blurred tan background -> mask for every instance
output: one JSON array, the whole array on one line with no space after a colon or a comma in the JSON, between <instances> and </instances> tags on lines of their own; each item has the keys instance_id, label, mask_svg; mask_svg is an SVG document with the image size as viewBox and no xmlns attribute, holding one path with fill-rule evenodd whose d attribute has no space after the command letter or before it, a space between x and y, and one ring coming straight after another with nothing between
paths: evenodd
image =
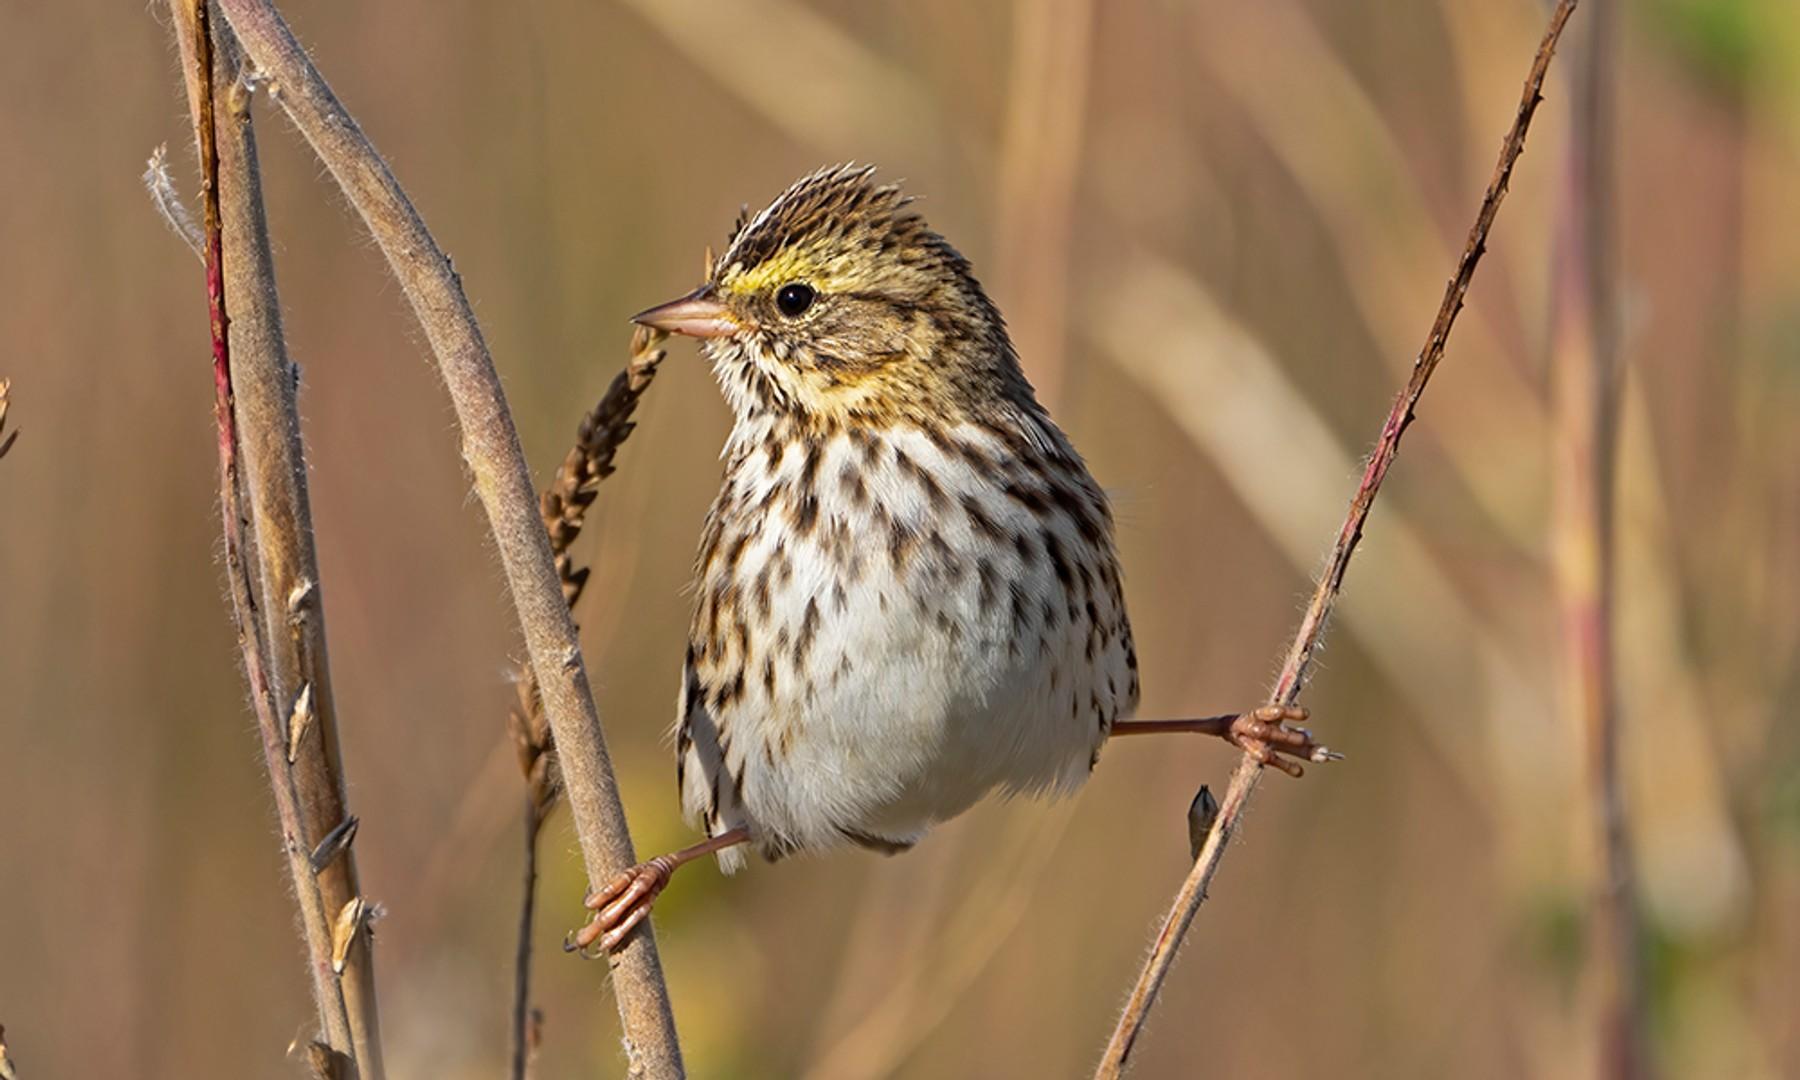
<instances>
[{"instance_id":1,"label":"blurred tan background","mask_svg":"<svg viewBox=\"0 0 1800 1080\"><path fill-rule=\"evenodd\" d=\"M1040 3L562 0L525 4L289 1L284 9L457 262L503 372L531 459L544 477L623 358L629 312L688 289L736 214L822 162L876 161L969 256L1009 317L1030 372L1117 502L1150 718L1238 709L1264 693L1383 412L1419 345L1511 113L1545 10L1529 0ZM277 1077L312 1015L258 749L223 601L202 275L139 188L144 158L166 141L184 194L196 191L185 109L161 4L0 2L0 351L21 439L0 468L0 1019L22 1076ZM1557 69L1462 324L1374 519L1311 694L1317 731L1350 760L1266 784L1141 1043L1137 1076L1583 1076L1594 1049L1582 1002L1583 911L1594 871L1575 731L1560 693L1552 550L1551 242L1567 145L1570 68ZM1668 1076L1800 1076L1800 233L1800 8L1783 0L1634 0L1619 5L1619 215L1625 386L1620 463L1620 694L1656 1056ZM518 879L520 786L502 725L519 645L480 512L466 493L448 404L386 267L277 110L259 103L264 170L292 352L300 365L328 621L364 886L385 908L376 953L389 1062L395 1077L479 1077L502 1072ZM1075 1076L1090 1069L1188 856L1181 816L1200 781L1222 784L1233 757L1222 743L1120 744L1070 805L983 805L901 860L858 854L681 878L658 907L660 941L695 1076ZM727 413L690 344L676 343L579 549L597 568L580 619L640 851L681 845L669 744L692 546L715 485ZM621 1064L603 969L555 951L579 916L580 864L561 815L547 836L537 1000L546 1014L539 1076L615 1075Z\"/></svg>"}]
</instances>

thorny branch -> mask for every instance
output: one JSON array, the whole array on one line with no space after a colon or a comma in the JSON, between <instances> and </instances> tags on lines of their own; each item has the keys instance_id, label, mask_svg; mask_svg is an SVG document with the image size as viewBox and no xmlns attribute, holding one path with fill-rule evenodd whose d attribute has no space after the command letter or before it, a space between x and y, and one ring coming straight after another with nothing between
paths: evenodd
<instances>
[{"instance_id":1,"label":"thorny branch","mask_svg":"<svg viewBox=\"0 0 1800 1080\"><path fill-rule=\"evenodd\" d=\"M1453 277L1448 282L1437 315L1407 383L1392 406L1333 547L1331 556L1290 648L1270 700L1277 706L1292 705L1299 696L1374 500L1398 452L1401 437L1415 417L1415 407L1442 358L1448 335L1463 305L1476 266L1485 251L1488 236L1540 98L1542 85L1559 38L1578 0L1558 0L1532 63L1512 127L1508 132ZM1205 896L1231 837L1260 778L1268 747L1250 746L1238 763L1210 832L1190 872L1177 893L1096 1070L1097 1080L1120 1077L1178 950Z\"/></svg>"}]
</instances>

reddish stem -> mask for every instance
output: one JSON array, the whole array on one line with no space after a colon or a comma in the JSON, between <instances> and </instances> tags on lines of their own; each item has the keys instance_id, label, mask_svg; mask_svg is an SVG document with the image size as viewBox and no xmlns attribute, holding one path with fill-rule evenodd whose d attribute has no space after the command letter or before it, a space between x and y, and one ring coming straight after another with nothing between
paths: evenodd
<instances>
[{"instance_id":1,"label":"reddish stem","mask_svg":"<svg viewBox=\"0 0 1800 1080\"><path fill-rule=\"evenodd\" d=\"M208 2L201 0L194 4L194 50L199 82L197 127L202 170L202 185L205 275L209 307L215 390L215 414L222 479L228 507L235 489L236 459L236 438L231 386L228 330L229 322L224 291L221 215L218 182L219 169L212 88L213 54ZM228 544L236 530L236 515L227 515Z\"/></svg>"}]
</instances>

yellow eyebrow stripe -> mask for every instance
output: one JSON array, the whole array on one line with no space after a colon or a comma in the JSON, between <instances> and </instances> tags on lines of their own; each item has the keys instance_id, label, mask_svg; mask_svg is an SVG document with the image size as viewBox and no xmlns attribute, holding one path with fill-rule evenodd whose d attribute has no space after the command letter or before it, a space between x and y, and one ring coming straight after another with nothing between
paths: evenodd
<instances>
[{"instance_id":1,"label":"yellow eyebrow stripe","mask_svg":"<svg viewBox=\"0 0 1800 1080\"><path fill-rule=\"evenodd\" d=\"M813 276L811 261L807 259L797 250L791 248L782 251L757 266L727 277L723 283L726 290L735 294L747 294L759 292L795 280L811 280Z\"/></svg>"},{"instance_id":2,"label":"yellow eyebrow stripe","mask_svg":"<svg viewBox=\"0 0 1800 1080\"><path fill-rule=\"evenodd\" d=\"M852 291L867 284L868 277L865 271L861 270L853 253L838 253L823 261L817 259L818 252L804 248L787 248L754 267L726 275L721 284L725 292L741 296L769 290L791 282L800 281L808 283L822 293Z\"/></svg>"}]
</instances>

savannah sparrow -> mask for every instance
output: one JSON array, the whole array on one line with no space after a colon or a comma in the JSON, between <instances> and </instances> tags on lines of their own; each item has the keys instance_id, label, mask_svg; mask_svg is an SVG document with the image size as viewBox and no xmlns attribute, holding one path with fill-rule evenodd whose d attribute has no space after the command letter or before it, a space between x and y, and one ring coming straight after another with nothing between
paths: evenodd
<instances>
[{"instance_id":1,"label":"savannah sparrow","mask_svg":"<svg viewBox=\"0 0 1800 1080\"><path fill-rule=\"evenodd\" d=\"M696 563L697 595L678 700L677 782L686 815L706 827L707 841L629 869L586 901L598 914L571 945L617 947L681 863L715 852L727 873L739 868L750 848L768 860L850 844L895 854L991 792L1069 794L1087 778L1110 735L1177 730L1221 735L1295 772L1277 753L1308 753L1305 732L1282 726L1305 713L1281 708L1200 720L1128 722L1140 689L1107 498L1025 379L1001 317L960 254L924 223L895 186L877 186L869 168L837 167L805 176L756 216L741 215L722 258L708 261L705 283L687 296L636 315L637 323L699 338L734 413L722 488L707 517Z\"/></svg>"}]
</instances>

